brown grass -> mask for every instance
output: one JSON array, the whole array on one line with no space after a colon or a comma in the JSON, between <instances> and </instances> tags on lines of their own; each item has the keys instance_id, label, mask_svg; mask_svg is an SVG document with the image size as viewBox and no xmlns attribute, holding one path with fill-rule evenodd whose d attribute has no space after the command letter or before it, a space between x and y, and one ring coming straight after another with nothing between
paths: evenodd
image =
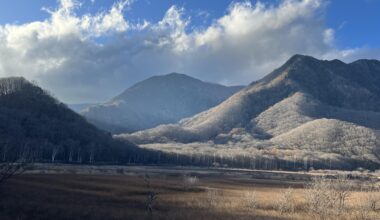
<instances>
[{"instance_id":1,"label":"brown grass","mask_svg":"<svg viewBox=\"0 0 380 220\"><path fill-rule=\"evenodd\" d=\"M199 177L199 183L193 187L184 187L182 175L166 175L150 177L151 188L149 190L143 176L122 176L63 174L26 174L15 178L3 185L0 191L0 219L87 219L208 219L234 219L318 219L319 217L308 211L305 195L304 183L258 180L252 179L238 180L225 177ZM327 219L380 219L380 212L362 209L367 193L357 190L350 194L345 212L328 216ZM292 186L292 191L294 211L281 212L275 204L283 191ZM146 199L150 190L157 192L157 199L153 207L153 214L148 214L146 207ZM255 196L256 205L252 207L252 195Z\"/></svg>"}]
</instances>

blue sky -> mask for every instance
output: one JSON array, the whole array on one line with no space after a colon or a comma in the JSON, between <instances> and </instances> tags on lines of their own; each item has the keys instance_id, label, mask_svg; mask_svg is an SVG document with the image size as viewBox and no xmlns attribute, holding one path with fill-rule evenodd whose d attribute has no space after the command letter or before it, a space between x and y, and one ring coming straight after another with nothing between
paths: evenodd
<instances>
[{"instance_id":1,"label":"blue sky","mask_svg":"<svg viewBox=\"0 0 380 220\"><path fill-rule=\"evenodd\" d=\"M322 59L340 59L347 63L359 59L380 59L380 0L282 0L242 1L220 0L51 0L0 0L0 77L11 76L23 76L38 83L62 100L69 103L90 102L102 102L116 95L135 83L148 77L173 72L180 72L207 81L230 85L246 85L262 77L281 65L290 57L296 53L309 55Z\"/></svg>"},{"instance_id":2,"label":"blue sky","mask_svg":"<svg viewBox=\"0 0 380 220\"><path fill-rule=\"evenodd\" d=\"M328 26L336 30L336 37L339 47L380 47L380 0L330 0L327 7L325 20ZM185 8L187 15L192 17L192 26L197 27L208 24L214 19L218 18L226 13L228 6L234 1L228 0L135 0L131 7L123 13L126 19L137 20L145 19L154 22L159 21L165 12L169 8L173 5L177 5ZM2 0L0 3L0 24L13 23L22 23L49 18L49 15L41 8L52 8L57 7L57 0L35 0L31 1L23 0ZM83 6L78 12L78 14L93 12L109 8L113 3L113 1L97 0L93 2L90 0L82 1ZM262 2L274 4L280 1L272 0L267 0ZM257 1L250 1L254 3Z\"/></svg>"},{"instance_id":3,"label":"blue sky","mask_svg":"<svg viewBox=\"0 0 380 220\"><path fill-rule=\"evenodd\" d=\"M332 0L328 7L326 20L328 25L337 30L337 40L340 46L345 47L359 47L364 45L370 47L380 47L380 0L364 0L360 1L354 0Z\"/></svg>"}]
</instances>

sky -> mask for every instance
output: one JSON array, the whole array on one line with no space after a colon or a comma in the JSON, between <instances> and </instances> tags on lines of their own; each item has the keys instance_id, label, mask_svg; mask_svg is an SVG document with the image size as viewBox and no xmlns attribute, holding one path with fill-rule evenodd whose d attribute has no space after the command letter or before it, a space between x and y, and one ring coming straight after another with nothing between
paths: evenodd
<instances>
[{"instance_id":1,"label":"sky","mask_svg":"<svg viewBox=\"0 0 380 220\"><path fill-rule=\"evenodd\" d=\"M67 103L82 103L103 102L115 96L133 84L151 76L179 72L207 81L229 85L246 85L262 77L281 65L294 54L310 55L320 59L340 59L346 62L351 62L357 59L380 59L380 0L264 0L260 1L202 0L35 0L1 0L0 5L0 77L21 76L33 81L47 90L60 100Z\"/></svg>"}]
</instances>

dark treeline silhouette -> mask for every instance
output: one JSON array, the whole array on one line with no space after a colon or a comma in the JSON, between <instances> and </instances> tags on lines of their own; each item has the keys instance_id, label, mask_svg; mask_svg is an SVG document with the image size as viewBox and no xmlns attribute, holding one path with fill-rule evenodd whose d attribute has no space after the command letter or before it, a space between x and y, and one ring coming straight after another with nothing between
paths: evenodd
<instances>
[{"instance_id":1,"label":"dark treeline silhouette","mask_svg":"<svg viewBox=\"0 0 380 220\"><path fill-rule=\"evenodd\" d=\"M97 163L102 162L115 163L119 163L132 160L137 161L143 158L135 155L151 155L151 151L141 149L130 143L113 140L110 134L99 130L80 116L51 96L45 91L34 84L29 82L23 78L17 77L0 79L0 161L14 161L27 155L33 162L54 162L85 163Z\"/></svg>"},{"instance_id":2,"label":"dark treeline silhouette","mask_svg":"<svg viewBox=\"0 0 380 220\"><path fill-rule=\"evenodd\" d=\"M152 151L148 154L134 154L137 156L131 157L128 161L124 161L125 164L137 164L143 162L144 164L155 165L160 165L191 166L221 168L237 168L248 169L271 170L305 171L309 171L315 169L325 169L348 170L355 170L359 168L365 168L371 170L376 170L379 166L379 164L371 162L365 162L353 159L342 162L332 161L328 159L324 160L307 158L299 158L295 160L288 160L276 157L271 157L263 155L253 156L229 156L213 155L198 153L190 154L182 154L171 152L166 152Z\"/></svg>"}]
</instances>

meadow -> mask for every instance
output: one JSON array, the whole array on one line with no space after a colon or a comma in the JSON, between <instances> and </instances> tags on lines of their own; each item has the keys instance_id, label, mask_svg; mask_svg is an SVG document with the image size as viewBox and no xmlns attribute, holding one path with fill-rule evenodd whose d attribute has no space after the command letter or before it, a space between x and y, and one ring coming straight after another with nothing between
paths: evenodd
<instances>
[{"instance_id":1,"label":"meadow","mask_svg":"<svg viewBox=\"0 0 380 220\"><path fill-rule=\"evenodd\" d=\"M153 169L137 168L130 170L117 168L115 173L102 174L99 172L85 173L69 171L52 173L30 172L14 177L1 186L0 193L0 219L99 219L235 219L380 219L380 195L376 178L342 178L332 175L327 178L322 178L318 175L304 174L293 174L272 178L259 178L251 172L235 172L180 169ZM310 177L310 181L305 177Z\"/></svg>"}]
</instances>

